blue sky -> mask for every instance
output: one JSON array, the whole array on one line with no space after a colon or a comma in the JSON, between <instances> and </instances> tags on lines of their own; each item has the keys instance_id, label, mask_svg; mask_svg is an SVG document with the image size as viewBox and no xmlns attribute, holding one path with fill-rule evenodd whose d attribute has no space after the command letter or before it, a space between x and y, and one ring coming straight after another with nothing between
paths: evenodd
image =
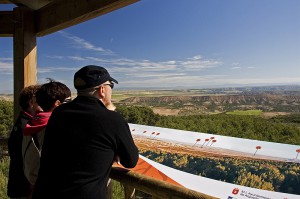
<instances>
[{"instance_id":1,"label":"blue sky","mask_svg":"<svg viewBox=\"0 0 300 199\"><path fill-rule=\"evenodd\" d=\"M47 77L63 82L73 89L73 76L76 71L83 66L91 64L104 66L119 83L116 89L137 88L208 88L213 87L294 84L300 84L300 11L300 0L194 0L141 0L141 1L97 18L46 36L38 38L38 83L44 83ZM12 38L0 38L0 93L12 93L13 87ZM11 10L2 5L0 10Z\"/></svg>"}]
</instances>

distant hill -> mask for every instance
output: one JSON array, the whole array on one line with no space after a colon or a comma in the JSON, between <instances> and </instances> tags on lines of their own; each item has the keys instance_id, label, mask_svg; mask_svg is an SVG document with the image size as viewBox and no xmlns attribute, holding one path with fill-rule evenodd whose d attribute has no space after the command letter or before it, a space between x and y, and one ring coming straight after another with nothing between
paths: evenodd
<instances>
[{"instance_id":1,"label":"distant hill","mask_svg":"<svg viewBox=\"0 0 300 199\"><path fill-rule=\"evenodd\" d=\"M0 94L0 100L11 101L13 101L13 94Z\"/></svg>"},{"instance_id":2,"label":"distant hill","mask_svg":"<svg viewBox=\"0 0 300 199\"><path fill-rule=\"evenodd\" d=\"M134 105L149 106L155 108L163 108L167 111L171 112L176 109L176 113L191 114L219 112L223 112L237 110L261 110L265 112L281 112L296 113L300 112L300 85L278 85L274 86L231 87L217 88L193 89L182 89L140 90L114 90L113 95L114 103L124 105ZM0 100L6 100L13 101L13 94L0 94ZM72 97L76 97L76 94L72 94Z\"/></svg>"},{"instance_id":3,"label":"distant hill","mask_svg":"<svg viewBox=\"0 0 300 199\"><path fill-rule=\"evenodd\" d=\"M170 96L148 97L131 97L120 101L121 104L126 105L142 105L156 107L164 107L174 109L182 109L207 112L218 111L220 112L236 110L246 110L257 109L265 111L288 112L300 112L300 91L277 91L244 91L240 93L230 94L221 94L194 96Z\"/></svg>"},{"instance_id":4,"label":"distant hill","mask_svg":"<svg viewBox=\"0 0 300 199\"><path fill-rule=\"evenodd\" d=\"M265 92L272 91L270 92L281 91L300 91L300 85L278 85L274 86L258 86L240 87L227 87L221 88L207 89L214 93L226 93L235 91L236 92Z\"/></svg>"}]
</instances>

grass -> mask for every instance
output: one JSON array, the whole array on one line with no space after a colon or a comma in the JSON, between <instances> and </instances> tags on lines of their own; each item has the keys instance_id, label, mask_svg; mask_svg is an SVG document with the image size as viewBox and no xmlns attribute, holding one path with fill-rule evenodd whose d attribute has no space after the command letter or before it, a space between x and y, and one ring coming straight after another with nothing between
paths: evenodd
<instances>
[{"instance_id":1,"label":"grass","mask_svg":"<svg viewBox=\"0 0 300 199\"><path fill-rule=\"evenodd\" d=\"M0 198L4 199L8 199L7 192L8 173L9 167L9 158L7 157L2 158L0 157L1 158L0 163Z\"/></svg>"},{"instance_id":2,"label":"grass","mask_svg":"<svg viewBox=\"0 0 300 199\"><path fill-rule=\"evenodd\" d=\"M113 198L116 198L121 199L125 198L125 194L123 185L119 182L114 180L112 180L112 186L113 194Z\"/></svg>"},{"instance_id":3,"label":"grass","mask_svg":"<svg viewBox=\"0 0 300 199\"><path fill-rule=\"evenodd\" d=\"M225 114L236 115L250 115L261 116L263 112L261 111L263 110L243 110L245 111L241 110L233 110L235 111L228 112Z\"/></svg>"}]
</instances>

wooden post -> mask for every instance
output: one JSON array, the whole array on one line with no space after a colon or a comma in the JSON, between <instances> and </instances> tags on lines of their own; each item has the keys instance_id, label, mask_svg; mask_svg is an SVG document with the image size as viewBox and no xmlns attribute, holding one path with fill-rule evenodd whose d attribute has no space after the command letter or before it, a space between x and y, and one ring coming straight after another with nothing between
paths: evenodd
<instances>
[{"instance_id":1,"label":"wooden post","mask_svg":"<svg viewBox=\"0 0 300 199\"><path fill-rule=\"evenodd\" d=\"M37 55L35 27L35 22L34 11L28 8L24 7L18 7L14 9L14 30L13 41L14 49L14 86L14 119L16 120L20 110L20 107L18 101L19 94L22 89L27 86L37 84Z\"/></svg>"},{"instance_id":2,"label":"wooden post","mask_svg":"<svg viewBox=\"0 0 300 199\"><path fill-rule=\"evenodd\" d=\"M110 177L107 183L106 192L106 199L113 199L113 193L112 184L112 180Z\"/></svg>"},{"instance_id":3,"label":"wooden post","mask_svg":"<svg viewBox=\"0 0 300 199\"><path fill-rule=\"evenodd\" d=\"M135 199L135 188L131 186L124 184L123 183L124 187L125 195L125 199Z\"/></svg>"}]
</instances>

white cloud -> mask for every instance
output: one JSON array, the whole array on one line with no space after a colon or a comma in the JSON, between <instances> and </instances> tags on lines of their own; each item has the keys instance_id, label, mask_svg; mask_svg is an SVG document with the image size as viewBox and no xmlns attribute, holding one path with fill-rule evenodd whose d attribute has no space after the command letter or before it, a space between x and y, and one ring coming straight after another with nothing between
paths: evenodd
<instances>
[{"instance_id":1,"label":"white cloud","mask_svg":"<svg viewBox=\"0 0 300 199\"><path fill-rule=\"evenodd\" d=\"M172 64L174 65L178 62L175 61L167 61L164 63L168 64Z\"/></svg>"},{"instance_id":2,"label":"white cloud","mask_svg":"<svg viewBox=\"0 0 300 199\"><path fill-rule=\"evenodd\" d=\"M211 60L205 59L200 55L196 55L190 58L187 58L183 60L172 60L156 61L152 61L148 59L144 60L136 60L125 58L119 58L109 59L101 57L102 53L109 54L113 54L110 50L106 50L91 43L77 36L68 33L64 31L58 31L62 36L72 41L76 46L74 47L78 48L101 52L101 54L99 57L91 56L83 57L85 56L73 56L71 55L66 58L76 61L92 61L96 64L103 65L109 65L110 69L119 73L122 71L132 71L136 73L137 71L142 72L140 71L156 72L171 71L175 73L180 71L184 71L186 72L190 71L194 72L216 67L222 64L222 62L215 60ZM63 59L63 56L48 56L52 58Z\"/></svg>"},{"instance_id":3,"label":"white cloud","mask_svg":"<svg viewBox=\"0 0 300 199\"><path fill-rule=\"evenodd\" d=\"M235 66L239 66L241 64L237 62L235 62L230 65Z\"/></svg>"},{"instance_id":4,"label":"white cloud","mask_svg":"<svg viewBox=\"0 0 300 199\"><path fill-rule=\"evenodd\" d=\"M270 77L268 78L234 78L222 79L218 79L219 82L228 84L287 84L298 83L300 82L300 78L296 77Z\"/></svg>"},{"instance_id":5,"label":"white cloud","mask_svg":"<svg viewBox=\"0 0 300 199\"><path fill-rule=\"evenodd\" d=\"M64 57L63 56L59 56L56 55L52 56L47 56L48 58L55 59L64 59Z\"/></svg>"},{"instance_id":6,"label":"white cloud","mask_svg":"<svg viewBox=\"0 0 300 199\"><path fill-rule=\"evenodd\" d=\"M202 56L198 55L191 58L187 58L187 61L178 61L176 62L186 70L195 71L197 71L202 70L210 68L214 68L222 64L222 62L215 60L207 60L202 58Z\"/></svg>"},{"instance_id":7,"label":"white cloud","mask_svg":"<svg viewBox=\"0 0 300 199\"><path fill-rule=\"evenodd\" d=\"M188 88L197 87L205 87L209 84L210 84L217 79L224 77L222 74L221 76L215 75L197 76L182 74L181 75L180 73L173 76L172 74L167 75L163 76L153 76L150 78L143 78L143 80L139 79L133 79L122 81L121 84L126 87L135 87L138 85L141 87L145 87L145 85L149 87L174 87L172 88L179 87L184 87ZM145 75L146 74L141 74L141 76ZM140 83L142 82L143 84Z\"/></svg>"},{"instance_id":8,"label":"white cloud","mask_svg":"<svg viewBox=\"0 0 300 199\"><path fill-rule=\"evenodd\" d=\"M190 60L198 60L202 59L202 56L201 55L197 55L195 56L191 57L193 58L187 58Z\"/></svg>"},{"instance_id":9,"label":"white cloud","mask_svg":"<svg viewBox=\"0 0 300 199\"><path fill-rule=\"evenodd\" d=\"M234 79L228 76L222 75L214 75L198 76L180 75L176 76L168 75L170 76L164 75L166 76L148 76L152 78L143 78L142 80L138 78L129 79L121 81L120 84L125 87L157 87L165 88L170 87L196 88L213 87L211 86L218 87L230 85L235 85L240 86L272 84L299 84L300 82L299 78L292 77L272 78L234 78Z\"/></svg>"},{"instance_id":10,"label":"white cloud","mask_svg":"<svg viewBox=\"0 0 300 199\"><path fill-rule=\"evenodd\" d=\"M95 62L106 63L111 62L108 60L96 57L86 57L87 60L90 60Z\"/></svg>"},{"instance_id":11,"label":"white cloud","mask_svg":"<svg viewBox=\"0 0 300 199\"><path fill-rule=\"evenodd\" d=\"M148 60L134 60L126 58L106 59L95 57L83 57L80 59L85 60L90 60L98 63L94 63L101 65L105 64L109 65L111 69L115 71L120 71L119 72L124 70L126 71L130 70L134 71L138 70L145 71L150 71L154 72L155 71L176 70L176 64L175 66L176 61L156 62L152 62Z\"/></svg>"},{"instance_id":12,"label":"white cloud","mask_svg":"<svg viewBox=\"0 0 300 199\"><path fill-rule=\"evenodd\" d=\"M182 77L187 75L184 73L166 73L162 74L152 73L126 73L125 75L134 77L143 79L144 78L149 78L149 77L153 78L157 78L168 77L168 78L173 77Z\"/></svg>"},{"instance_id":13,"label":"white cloud","mask_svg":"<svg viewBox=\"0 0 300 199\"><path fill-rule=\"evenodd\" d=\"M76 56L68 56L69 59L77 61L84 61L87 59L82 57Z\"/></svg>"},{"instance_id":14,"label":"white cloud","mask_svg":"<svg viewBox=\"0 0 300 199\"><path fill-rule=\"evenodd\" d=\"M209 70L211 69L219 67L223 65L221 60L207 59L200 55L197 55L183 59L175 59L155 61L148 59L141 59L141 60L115 56L107 58L101 55L106 54L112 54L112 52L89 42L79 37L75 36L60 30L60 34L64 37L72 41L76 48L79 48L102 53L98 56L82 56L83 54L76 55L62 56L59 55L47 56L49 58L63 60L67 60L72 67L66 65L58 66L38 66L38 74L52 73L54 79L56 73L61 73L66 72L72 76L81 66L75 67L76 65L88 62L94 64L104 66L116 79L120 80L120 86L129 87L135 87L138 85L141 87L207 87L215 85L248 85L255 84L298 83L300 78L291 77L271 78L247 78L246 73L242 78L237 78L233 71L230 76L220 75L223 71ZM0 58L0 69L1 75L9 74L11 75L13 71L13 65L12 58ZM241 63L235 62L230 64L232 70L246 69L254 69L257 67L241 67Z\"/></svg>"},{"instance_id":15,"label":"white cloud","mask_svg":"<svg viewBox=\"0 0 300 199\"><path fill-rule=\"evenodd\" d=\"M11 58L0 58L0 62L3 61L13 61L13 59Z\"/></svg>"},{"instance_id":16,"label":"white cloud","mask_svg":"<svg viewBox=\"0 0 300 199\"><path fill-rule=\"evenodd\" d=\"M49 73L64 72L73 71L77 71L79 68L70 67L66 66L67 67L39 67L38 69L38 73Z\"/></svg>"},{"instance_id":17,"label":"white cloud","mask_svg":"<svg viewBox=\"0 0 300 199\"><path fill-rule=\"evenodd\" d=\"M3 75L11 75L13 72L13 65L12 58L0 58L0 71L2 74Z\"/></svg>"},{"instance_id":18,"label":"white cloud","mask_svg":"<svg viewBox=\"0 0 300 199\"><path fill-rule=\"evenodd\" d=\"M158 61L158 62L147 60L135 60L126 58L106 59L95 57L86 57L81 59L86 59L91 60L97 62L101 65L102 64L109 64L114 71L114 68L119 71L125 70L142 71L156 72L167 71L174 71L172 72L180 71L184 70L185 72L192 71L199 71L204 69L213 68L217 67L217 66L221 65L221 62L213 60L205 60L203 59L199 56L197 56L197 59L193 57L194 58L188 58L185 60L174 60Z\"/></svg>"},{"instance_id":19,"label":"white cloud","mask_svg":"<svg viewBox=\"0 0 300 199\"><path fill-rule=\"evenodd\" d=\"M206 81L214 81L218 77L213 75L207 76L197 76L195 72L205 69L213 68L221 65L221 62L213 60L205 60L202 56L198 55L191 58L187 58L183 60L177 60L151 61L150 59L138 60L131 59L125 58L114 58L106 59L101 57L83 56L68 56L68 58L73 60L80 61L93 61L93 64L97 64L106 67L112 75L118 79L122 79L122 86L138 84L142 86L147 86L148 83L154 86L165 86L180 85L183 81L186 86L191 86L194 84L202 83ZM70 69L68 67L52 68L49 67L38 70L39 73L48 73L60 70L61 71ZM192 75L187 74L192 71Z\"/></svg>"},{"instance_id":20,"label":"white cloud","mask_svg":"<svg viewBox=\"0 0 300 199\"><path fill-rule=\"evenodd\" d=\"M110 55L115 54L110 50L108 50L101 47L96 46L93 44L89 42L84 39L77 36L72 35L64 31L59 31L60 34L64 37L72 41L73 42L73 46L76 48L89 50L103 53L104 54Z\"/></svg>"}]
</instances>

